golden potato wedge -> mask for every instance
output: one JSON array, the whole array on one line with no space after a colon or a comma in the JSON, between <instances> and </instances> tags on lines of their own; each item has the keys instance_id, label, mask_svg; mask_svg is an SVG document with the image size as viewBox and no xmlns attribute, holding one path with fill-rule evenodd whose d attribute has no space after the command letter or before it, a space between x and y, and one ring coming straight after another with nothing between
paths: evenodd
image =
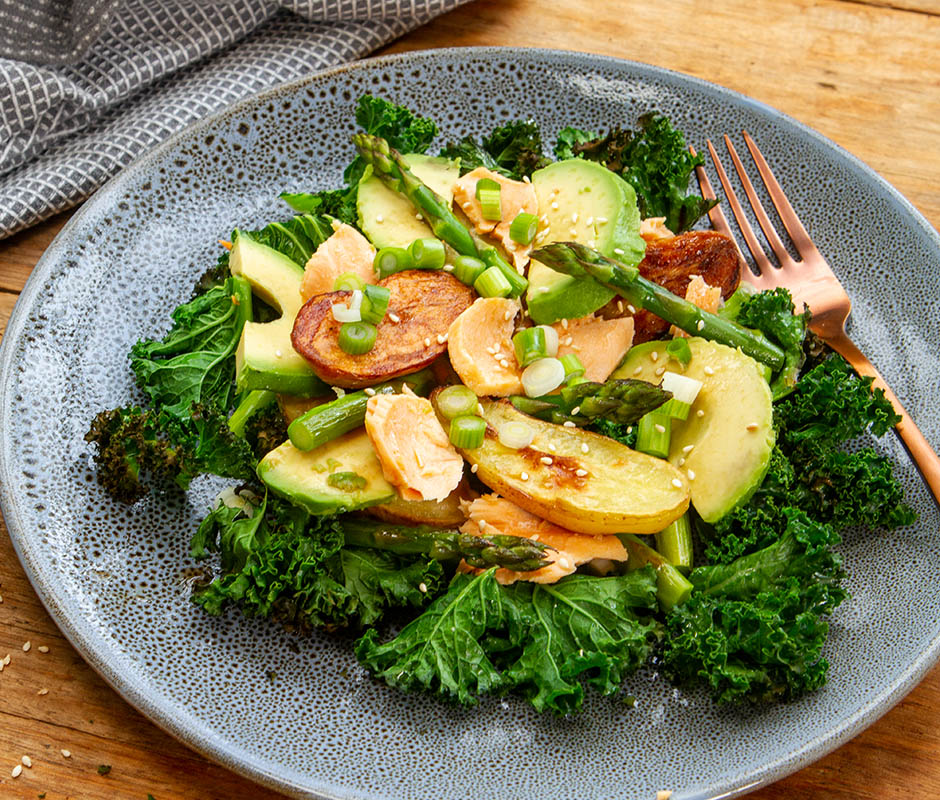
<instances>
[{"instance_id":1,"label":"golden potato wedge","mask_svg":"<svg viewBox=\"0 0 940 800\"><path fill-rule=\"evenodd\" d=\"M331 385L349 388L360 388L414 372L430 364L446 351L446 342L437 340L446 334L451 323L473 301L474 291L445 271L411 270L391 275L378 284L391 290L388 312L379 326L376 343L370 352L359 355L346 354L338 345L340 324L331 313L331 305L348 301L351 293L343 291L326 293L311 298L298 312L291 335L292 346L309 363L320 378Z\"/></svg>"},{"instance_id":2,"label":"golden potato wedge","mask_svg":"<svg viewBox=\"0 0 940 800\"><path fill-rule=\"evenodd\" d=\"M529 512L575 532L595 534L626 533L654 533L663 529L688 509L690 493L686 477L667 461L634 451L607 437L538 420L516 410L509 401L480 399L488 427L482 447L460 451L466 460L477 467L477 476L483 483ZM517 450L505 447L497 440L500 426L511 421L524 422L536 432L530 447Z\"/></svg>"}]
</instances>

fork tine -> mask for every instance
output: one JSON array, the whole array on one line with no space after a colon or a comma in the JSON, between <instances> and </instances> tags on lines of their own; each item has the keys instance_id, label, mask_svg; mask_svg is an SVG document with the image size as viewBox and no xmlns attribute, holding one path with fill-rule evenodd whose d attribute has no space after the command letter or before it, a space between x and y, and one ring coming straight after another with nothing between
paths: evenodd
<instances>
[{"instance_id":1,"label":"fork tine","mask_svg":"<svg viewBox=\"0 0 940 800\"><path fill-rule=\"evenodd\" d=\"M757 240L753 230L738 200L733 187L730 182L711 140L706 141L707 146L730 206L747 245L762 275L770 275L769 271L773 268L769 260Z\"/></svg>"},{"instance_id":2,"label":"fork tine","mask_svg":"<svg viewBox=\"0 0 940 800\"><path fill-rule=\"evenodd\" d=\"M713 229L725 235L733 242L738 255L739 267L742 276L753 275L724 214L720 202L711 208L707 213ZM709 200L718 200L703 165L699 165L695 169L697 178L703 198ZM693 157L697 155L695 148L690 145L689 150Z\"/></svg>"},{"instance_id":3,"label":"fork tine","mask_svg":"<svg viewBox=\"0 0 940 800\"><path fill-rule=\"evenodd\" d=\"M781 266L789 264L792 260L766 212L729 137L724 134L723 139L737 173L756 217L768 243L769 243Z\"/></svg>"},{"instance_id":4,"label":"fork tine","mask_svg":"<svg viewBox=\"0 0 940 800\"><path fill-rule=\"evenodd\" d=\"M756 144L747 131L742 130L746 145L756 165L762 180L780 217L798 252L805 258L807 253L819 252L801 222Z\"/></svg>"}]
</instances>

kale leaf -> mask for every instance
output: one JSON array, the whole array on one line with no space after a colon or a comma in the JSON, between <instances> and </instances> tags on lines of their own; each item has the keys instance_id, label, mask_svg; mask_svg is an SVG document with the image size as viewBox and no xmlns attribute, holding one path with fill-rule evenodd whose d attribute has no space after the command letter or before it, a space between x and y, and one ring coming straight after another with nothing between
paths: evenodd
<instances>
[{"instance_id":1,"label":"kale leaf","mask_svg":"<svg viewBox=\"0 0 940 800\"><path fill-rule=\"evenodd\" d=\"M497 127L479 143L471 136L442 148L441 155L453 159L460 158L462 174L481 166L513 179L519 179L550 163L548 158L544 156L541 134L537 123L532 120L519 120Z\"/></svg>"},{"instance_id":2,"label":"kale leaf","mask_svg":"<svg viewBox=\"0 0 940 800\"><path fill-rule=\"evenodd\" d=\"M258 242L280 252L301 266L305 266L310 257L316 250L334 232L329 220L322 211L317 214L308 212L297 215L284 222L274 222L257 231L233 231L233 242L237 235L246 235Z\"/></svg>"},{"instance_id":3,"label":"kale leaf","mask_svg":"<svg viewBox=\"0 0 940 800\"><path fill-rule=\"evenodd\" d=\"M223 572L210 583L197 588L192 598L209 613L218 614L229 604L237 605L246 615L269 617L285 625L305 630L314 627L357 627L376 623L388 609L398 607L422 607L438 591L444 573L438 562L419 558L407 560L388 552L364 548L345 548L341 522L337 517L312 516L284 501L267 496L259 507L243 496L236 508L221 504L205 518L191 541L192 556L203 559L211 552L219 552Z\"/></svg>"},{"instance_id":4,"label":"kale leaf","mask_svg":"<svg viewBox=\"0 0 940 800\"><path fill-rule=\"evenodd\" d=\"M840 584L843 577L841 558L829 549L841 539L832 527L815 521L798 509L788 508L783 511L786 527L779 541L729 564L696 568L689 577L697 589L686 603L675 608L667 618L667 633L663 655L664 668L681 684L703 679L718 702L740 701L765 702L796 697L824 685L828 666L821 653L829 627L824 618L847 597Z\"/></svg>"},{"instance_id":5,"label":"kale leaf","mask_svg":"<svg viewBox=\"0 0 940 800\"><path fill-rule=\"evenodd\" d=\"M639 118L637 131L614 127L606 136L596 136L587 131L571 128L562 130L554 152L559 158L582 157L602 164L625 179L635 190L642 218L665 217L667 227L676 233L687 231L718 202L688 194L689 181L695 167L705 162L701 155L692 156L687 148L682 133L673 127L667 117L649 112Z\"/></svg>"},{"instance_id":6,"label":"kale leaf","mask_svg":"<svg viewBox=\"0 0 940 800\"><path fill-rule=\"evenodd\" d=\"M658 624L649 617L656 607L655 573L649 568L618 577L598 578L580 575L570 576L551 586L522 582L502 588L489 570L476 576L456 575L447 592L393 639L381 644L375 631L368 631L356 646L357 656L377 677L402 690L426 689L465 704L473 704L481 694L518 690L536 709L565 714L579 710L583 699L582 679L606 695L617 690L625 676L646 660L658 636Z\"/></svg>"}]
</instances>

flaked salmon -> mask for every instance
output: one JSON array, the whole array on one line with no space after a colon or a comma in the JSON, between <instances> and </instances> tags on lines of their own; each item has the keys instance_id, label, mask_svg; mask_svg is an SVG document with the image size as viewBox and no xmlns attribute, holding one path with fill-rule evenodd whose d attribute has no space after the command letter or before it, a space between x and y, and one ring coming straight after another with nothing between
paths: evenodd
<instances>
[{"instance_id":1,"label":"flaked salmon","mask_svg":"<svg viewBox=\"0 0 940 800\"><path fill-rule=\"evenodd\" d=\"M364 425L380 462L385 479L395 486L404 500L444 500L457 488L463 476L463 459L455 450L428 400L411 394L377 395L369 398Z\"/></svg>"},{"instance_id":2,"label":"flaked salmon","mask_svg":"<svg viewBox=\"0 0 940 800\"><path fill-rule=\"evenodd\" d=\"M469 520L459 529L465 533L480 536L505 534L517 536L541 542L555 549L545 551L545 558L552 562L537 570L522 572L501 568L496 570L494 576L499 583L507 586L521 579L538 583L554 583L566 575L573 573L579 565L598 559L625 561L628 553L616 535L597 535L576 533L547 521L494 494L487 494L471 502L464 507ZM483 571L462 563L459 570L476 574Z\"/></svg>"},{"instance_id":3,"label":"flaked salmon","mask_svg":"<svg viewBox=\"0 0 940 800\"><path fill-rule=\"evenodd\" d=\"M519 270L527 264L532 246L520 244L510 238L510 227L512 222L520 212L538 215L538 202L534 186L530 183L512 180L483 167L478 167L460 178L455 185L454 196L456 202L472 223L477 232L494 236L512 256L515 265ZM501 219L497 221L484 219L481 203L476 196L476 188L478 181L484 178L493 180L500 184L500 207Z\"/></svg>"},{"instance_id":4,"label":"flaked salmon","mask_svg":"<svg viewBox=\"0 0 940 800\"><path fill-rule=\"evenodd\" d=\"M367 283L376 283L373 265L376 253L375 249L369 241L352 226L345 224L338 224L333 234L320 245L307 262L301 286L301 295L304 301L321 294L332 292L336 278L346 273L353 273Z\"/></svg>"},{"instance_id":5,"label":"flaked salmon","mask_svg":"<svg viewBox=\"0 0 940 800\"><path fill-rule=\"evenodd\" d=\"M582 318L568 320L564 323L555 323L552 327L557 331L559 339L558 357L571 353L576 354L585 368L585 378L591 381L604 382L621 362L632 344L634 329L633 317L603 319L590 315Z\"/></svg>"},{"instance_id":6,"label":"flaked salmon","mask_svg":"<svg viewBox=\"0 0 940 800\"><path fill-rule=\"evenodd\" d=\"M519 301L500 298L479 298L455 319L448 330L448 351L452 366L464 384L479 396L493 396L502 397L522 393L521 370L516 361L511 337L514 329L514 319L520 310Z\"/></svg>"}]
</instances>

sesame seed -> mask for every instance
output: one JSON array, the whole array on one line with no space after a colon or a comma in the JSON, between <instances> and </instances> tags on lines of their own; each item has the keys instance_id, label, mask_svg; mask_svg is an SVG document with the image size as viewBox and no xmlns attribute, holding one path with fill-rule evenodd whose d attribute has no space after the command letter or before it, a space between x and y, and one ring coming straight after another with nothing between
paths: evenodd
<instances>
[{"instance_id":1,"label":"sesame seed","mask_svg":"<svg viewBox=\"0 0 940 800\"><path fill-rule=\"evenodd\" d=\"M683 453L686 454L690 453L694 447L695 446L690 444L683 447L682 450Z\"/></svg>"},{"instance_id":2,"label":"sesame seed","mask_svg":"<svg viewBox=\"0 0 940 800\"><path fill-rule=\"evenodd\" d=\"M758 423L752 422L753 423L749 423L746 427L747 430L752 432L757 430L759 427Z\"/></svg>"},{"instance_id":3,"label":"sesame seed","mask_svg":"<svg viewBox=\"0 0 940 800\"><path fill-rule=\"evenodd\" d=\"M548 442L548 449L553 452L554 452L558 451L554 443L550 442L549 444Z\"/></svg>"},{"instance_id":4,"label":"sesame seed","mask_svg":"<svg viewBox=\"0 0 940 800\"><path fill-rule=\"evenodd\" d=\"M473 464L470 470L472 474L476 474L478 470L478 464Z\"/></svg>"},{"instance_id":5,"label":"sesame seed","mask_svg":"<svg viewBox=\"0 0 940 800\"><path fill-rule=\"evenodd\" d=\"M564 557L560 557L557 561L557 563L561 568L566 569L570 568L571 564L569 560Z\"/></svg>"},{"instance_id":6,"label":"sesame seed","mask_svg":"<svg viewBox=\"0 0 940 800\"><path fill-rule=\"evenodd\" d=\"M564 340L564 344L567 346L571 346L573 343L573 336L569 336Z\"/></svg>"},{"instance_id":7,"label":"sesame seed","mask_svg":"<svg viewBox=\"0 0 940 800\"><path fill-rule=\"evenodd\" d=\"M569 234L573 239L577 239L578 235L578 232L576 228L573 227L569 229Z\"/></svg>"},{"instance_id":8,"label":"sesame seed","mask_svg":"<svg viewBox=\"0 0 940 800\"><path fill-rule=\"evenodd\" d=\"M694 480L695 478L695 473L692 469L688 469L690 470L687 470L687 475L689 480Z\"/></svg>"},{"instance_id":9,"label":"sesame seed","mask_svg":"<svg viewBox=\"0 0 940 800\"><path fill-rule=\"evenodd\" d=\"M600 224L604 224L608 222L608 218L599 216L597 217L596 218L596 222Z\"/></svg>"},{"instance_id":10,"label":"sesame seed","mask_svg":"<svg viewBox=\"0 0 940 800\"><path fill-rule=\"evenodd\" d=\"M663 375L665 371L665 366L661 366L655 369L655 375L659 376Z\"/></svg>"},{"instance_id":11,"label":"sesame seed","mask_svg":"<svg viewBox=\"0 0 940 800\"><path fill-rule=\"evenodd\" d=\"M61 749L60 751L63 757L66 758L71 758L71 753L69 750L65 749Z\"/></svg>"},{"instance_id":12,"label":"sesame seed","mask_svg":"<svg viewBox=\"0 0 940 800\"><path fill-rule=\"evenodd\" d=\"M499 350L498 346L494 345L491 345L486 348L487 352L491 354L495 355Z\"/></svg>"},{"instance_id":13,"label":"sesame seed","mask_svg":"<svg viewBox=\"0 0 940 800\"><path fill-rule=\"evenodd\" d=\"M581 408L579 404L578 406L574 407L571 412L572 415L576 415L580 412Z\"/></svg>"},{"instance_id":14,"label":"sesame seed","mask_svg":"<svg viewBox=\"0 0 940 800\"><path fill-rule=\"evenodd\" d=\"M626 433L629 435L630 434L632 434L633 430L633 426L629 426L627 429Z\"/></svg>"},{"instance_id":15,"label":"sesame seed","mask_svg":"<svg viewBox=\"0 0 940 800\"><path fill-rule=\"evenodd\" d=\"M528 175L523 175L523 182L526 183L531 183L531 181Z\"/></svg>"},{"instance_id":16,"label":"sesame seed","mask_svg":"<svg viewBox=\"0 0 940 800\"><path fill-rule=\"evenodd\" d=\"M11 662L11 656L12 655L8 654L4 657L3 661L3 665L8 666Z\"/></svg>"},{"instance_id":17,"label":"sesame seed","mask_svg":"<svg viewBox=\"0 0 940 800\"><path fill-rule=\"evenodd\" d=\"M678 478L674 478L671 482L674 487L677 488L682 488L682 483Z\"/></svg>"},{"instance_id":18,"label":"sesame seed","mask_svg":"<svg viewBox=\"0 0 940 800\"><path fill-rule=\"evenodd\" d=\"M431 345L431 341L429 337L424 338L424 346L428 349Z\"/></svg>"},{"instance_id":19,"label":"sesame seed","mask_svg":"<svg viewBox=\"0 0 940 800\"><path fill-rule=\"evenodd\" d=\"M511 309L508 309L504 314L504 321L509 321L513 318L513 313Z\"/></svg>"},{"instance_id":20,"label":"sesame seed","mask_svg":"<svg viewBox=\"0 0 940 800\"><path fill-rule=\"evenodd\" d=\"M567 330L569 326L569 320L566 318L562 318L561 321L562 329Z\"/></svg>"},{"instance_id":21,"label":"sesame seed","mask_svg":"<svg viewBox=\"0 0 940 800\"><path fill-rule=\"evenodd\" d=\"M714 375L714 369L709 366L705 366L703 369L704 374L709 375L709 376Z\"/></svg>"},{"instance_id":22,"label":"sesame seed","mask_svg":"<svg viewBox=\"0 0 940 800\"><path fill-rule=\"evenodd\" d=\"M388 316L390 320L394 323L399 323L400 321L400 317L396 314L392 312L389 312L387 316Z\"/></svg>"},{"instance_id":23,"label":"sesame seed","mask_svg":"<svg viewBox=\"0 0 940 800\"><path fill-rule=\"evenodd\" d=\"M446 343L448 339L447 334L438 334L436 338L438 343L438 344L442 344Z\"/></svg>"},{"instance_id":24,"label":"sesame seed","mask_svg":"<svg viewBox=\"0 0 940 800\"><path fill-rule=\"evenodd\" d=\"M563 427L572 428L576 427L575 423L569 420L570 421L566 421L563 423Z\"/></svg>"},{"instance_id":25,"label":"sesame seed","mask_svg":"<svg viewBox=\"0 0 940 800\"><path fill-rule=\"evenodd\" d=\"M0 604L4 603L3 602L3 598L1 594L0 596Z\"/></svg>"},{"instance_id":26,"label":"sesame seed","mask_svg":"<svg viewBox=\"0 0 940 800\"><path fill-rule=\"evenodd\" d=\"M23 768L22 764L18 764L14 766L11 772L11 776L14 778L18 778L22 772Z\"/></svg>"},{"instance_id":27,"label":"sesame seed","mask_svg":"<svg viewBox=\"0 0 940 800\"><path fill-rule=\"evenodd\" d=\"M633 374L634 376L641 374L643 370L642 366L638 366L634 369Z\"/></svg>"},{"instance_id":28,"label":"sesame seed","mask_svg":"<svg viewBox=\"0 0 940 800\"><path fill-rule=\"evenodd\" d=\"M636 308L631 304L630 303L627 307L628 311L633 315L637 314L636 313Z\"/></svg>"},{"instance_id":29,"label":"sesame seed","mask_svg":"<svg viewBox=\"0 0 940 800\"><path fill-rule=\"evenodd\" d=\"M509 365L508 360L504 359L503 359L499 361L500 365L503 369L508 369Z\"/></svg>"},{"instance_id":30,"label":"sesame seed","mask_svg":"<svg viewBox=\"0 0 940 800\"><path fill-rule=\"evenodd\" d=\"M572 223L577 223L578 219L578 212L574 212L571 217Z\"/></svg>"},{"instance_id":31,"label":"sesame seed","mask_svg":"<svg viewBox=\"0 0 940 800\"><path fill-rule=\"evenodd\" d=\"M665 427L658 423L653 426L658 433L663 434L665 433Z\"/></svg>"},{"instance_id":32,"label":"sesame seed","mask_svg":"<svg viewBox=\"0 0 940 800\"><path fill-rule=\"evenodd\" d=\"M527 472L522 472L520 475L520 479L523 481L527 481L529 478L529 476Z\"/></svg>"},{"instance_id":33,"label":"sesame seed","mask_svg":"<svg viewBox=\"0 0 940 800\"><path fill-rule=\"evenodd\" d=\"M38 696L45 696L50 691L46 688L41 688L37 693Z\"/></svg>"},{"instance_id":34,"label":"sesame seed","mask_svg":"<svg viewBox=\"0 0 940 800\"><path fill-rule=\"evenodd\" d=\"M549 220L547 215L542 215L540 218L540 222L544 224L544 225L548 225L549 224Z\"/></svg>"},{"instance_id":35,"label":"sesame seed","mask_svg":"<svg viewBox=\"0 0 940 800\"><path fill-rule=\"evenodd\" d=\"M4 664L2 660L0 660L0 672L2 672L4 668Z\"/></svg>"},{"instance_id":36,"label":"sesame seed","mask_svg":"<svg viewBox=\"0 0 940 800\"><path fill-rule=\"evenodd\" d=\"M23 652L28 652L31 648L31 641L27 641L23 644L22 648Z\"/></svg>"},{"instance_id":37,"label":"sesame seed","mask_svg":"<svg viewBox=\"0 0 940 800\"><path fill-rule=\"evenodd\" d=\"M617 255L624 255L625 251L621 248L616 248L612 251Z\"/></svg>"},{"instance_id":38,"label":"sesame seed","mask_svg":"<svg viewBox=\"0 0 940 800\"><path fill-rule=\"evenodd\" d=\"M584 468L580 468L575 471L576 476L580 477L584 477L588 474L587 470L583 469Z\"/></svg>"},{"instance_id":39,"label":"sesame seed","mask_svg":"<svg viewBox=\"0 0 940 800\"><path fill-rule=\"evenodd\" d=\"M659 355L658 351L653 350L650 354L650 360L654 362L658 361Z\"/></svg>"},{"instance_id":40,"label":"sesame seed","mask_svg":"<svg viewBox=\"0 0 940 800\"><path fill-rule=\"evenodd\" d=\"M550 457L545 456L540 458L540 462L545 465L548 466L552 465L553 461L551 457Z\"/></svg>"},{"instance_id":41,"label":"sesame seed","mask_svg":"<svg viewBox=\"0 0 940 800\"><path fill-rule=\"evenodd\" d=\"M455 268L454 265L450 264L445 264L442 268L443 271L448 272L453 272Z\"/></svg>"},{"instance_id":42,"label":"sesame seed","mask_svg":"<svg viewBox=\"0 0 940 800\"><path fill-rule=\"evenodd\" d=\"M383 215L379 214L375 216L375 222L379 224L381 224L384 220Z\"/></svg>"},{"instance_id":43,"label":"sesame seed","mask_svg":"<svg viewBox=\"0 0 940 800\"><path fill-rule=\"evenodd\" d=\"M703 409L698 409L696 412L696 416L700 418L704 417L705 413Z\"/></svg>"},{"instance_id":44,"label":"sesame seed","mask_svg":"<svg viewBox=\"0 0 940 800\"><path fill-rule=\"evenodd\" d=\"M427 586L424 582L420 582L422 583L419 583L419 589L422 593L426 593L427 591Z\"/></svg>"},{"instance_id":45,"label":"sesame seed","mask_svg":"<svg viewBox=\"0 0 940 800\"><path fill-rule=\"evenodd\" d=\"M590 452L590 449L587 443L582 443L581 445L581 449L582 453L586 454Z\"/></svg>"},{"instance_id":46,"label":"sesame seed","mask_svg":"<svg viewBox=\"0 0 940 800\"><path fill-rule=\"evenodd\" d=\"M624 311L624 306L623 301L618 299L617 304L618 313L622 314Z\"/></svg>"},{"instance_id":47,"label":"sesame seed","mask_svg":"<svg viewBox=\"0 0 940 800\"><path fill-rule=\"evenodd\" d=\"M276 358L281 358L283 357L283 353L280 349L276 349L275 354Z\"/></svg>"},{"instance_id":48,"label":"sesame seed","mask_svg":"<svg viewBox=\"0 0 940 800\"><path fill-rule=\"evenodd\" d=\"M32 768L32 763L31 759L28 755L24 755L21 759L23 765L28 768Z\"/></svg>"},{"instance_id":49,"label":"sesame seed","mask_svg":"<svg viewBox=\"0 0 940 800\"><path fill-rule=\"evenodd\" d=\"M554 210L558 210L559 206L558 203L553 201L550 205L551 209Z\"/></svg>"},{"instance_id":50,"label":"sesame seed","mask_svg":"<svg viewBox=\"0 0 940 800\"><path fill-rule=\"evenodd\" d=\"M462 208L466 210L471 208L473 204L469 201L462 203Z\"/></svg>"},{"instance_id":51,"label":"sesame seed","mask_svg":"<svg viewBox=\"0 0 940 800\"><path fill-rule=\"evenodd\" d=\"M592 225L594 221L594 217L592 216L586 220L586 225L590 226L591 225Z\"/></svg>"},{"instance_id":52,"label":"sesame seed","mask_svg":"<svg viewBox=\"0 0 940 800\"><path fill-rule=\"evenodd\" d=\"M478 403L477 408L477 412L478 416L484 417L485 413L483 407L481 403Z\"/></svg>"},{"instance_id":53,"label":"sesame seed","mask_svg":"<svg viewBox=\"0 0 940 800\"><path fill-rule=\"evenodd\" d=\"M372 387L368 387L364 390L367 396L373 396L376 394L376 390Z\"/></svg>"},{"instance_id":54,"label":"sesame seed","mask_svg":"<svg viewBox=\"0 0 940 800\"><path fill-rule=\"evenodd\" d=\"M699 331L703 330L705 326L705 321L700 319L697 323L695 328Z\"/></svg>"}]
</instances>

